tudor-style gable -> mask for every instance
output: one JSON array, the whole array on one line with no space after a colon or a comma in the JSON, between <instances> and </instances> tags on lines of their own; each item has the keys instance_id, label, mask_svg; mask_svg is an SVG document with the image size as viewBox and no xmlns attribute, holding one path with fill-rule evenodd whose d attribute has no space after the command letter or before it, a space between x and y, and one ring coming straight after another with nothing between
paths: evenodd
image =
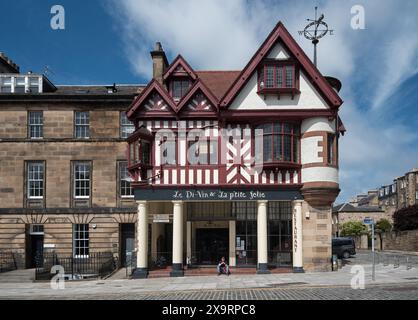
<instances>
[{"instance_id":1,"label":"tudor-style gable","mask_svg":"<svg viewBox=\"0 0 418 320\"><path fill-rule=\"evenodd\" d=\"M221 100L220 108L243 109L290 109L294 108L315 109L337 109L342 104L342 100L306 55L289 33L281 22L279 22L243 70L240 75Z\"/></svg>"},{"instance_id":2,"label":"tudor-style gable","mask_svg":"<svg viewBox=\"0 0 418 320\"><path fill-rule=\"evenodd\" d=\"M177 111L180 112L183 116L196 114L204 117L210 115L216 116L218 109L218 101L211 91L207 87L199 78L194 85L187 94L177 106Z\"/></svg>"},{"instance_id":3,"label":"tudor-style gable","mask_svg":"<svg viewBox=\"0 0 418 320\"><path fill-rule=\"evenodd\" d=\"M128 119L132 121L136 116L140 115L144 116L145 114L148 116L162 116L162 117L175 115L176 111L176 106L174 102L163 86L157 81L153 79L150 83L133 102L128 111L127 114Z\"/></svg>"},{"instance_id":4,"label":"tudor-style gable","mask_svg":"<svg viewBox=\"0 0 418 320\"><path fill-rule=\"evenodd\" d=\"M184 58L179 54L169 67L163 76L164 83L165 83L169 93L175 102L179 103L189 90L197 78L196 74L191 67Z\"/></svg>"}]
</instances>

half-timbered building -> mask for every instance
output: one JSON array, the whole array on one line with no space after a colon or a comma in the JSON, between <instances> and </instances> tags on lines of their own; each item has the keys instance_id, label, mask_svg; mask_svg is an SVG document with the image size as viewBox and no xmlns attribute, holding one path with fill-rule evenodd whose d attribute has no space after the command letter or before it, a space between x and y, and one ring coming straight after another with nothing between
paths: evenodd
<instances>
[{"instance_id":1,"label":"half-timbered building","mask_svg":"<svg viewBox=\"0 0 418 320\"><path fill-rule=\"evenodd\" d=\"M338 169L338 139L345 130L338 114L342 101L338 94L341 84L337 79L323 76L292 37L280 21L243 69L238 71L197 71L180 54L170 64L159 42L151 54L153 59L153 78L135 99L127 112L127 117L135 124L135 130L128 138L128 169L133 180L134 195L137 206L137 262L136 277L146 277L149 272L149 261L162 259L172 264L171 276L183 276L185 268L206 265L215 265L223 255L232 267L256 267L258 273L268 273L273 269L285 267L299 273L308 270L329 270L331 266L331 206L339 192Z\"/></svg>"}]
</instances>

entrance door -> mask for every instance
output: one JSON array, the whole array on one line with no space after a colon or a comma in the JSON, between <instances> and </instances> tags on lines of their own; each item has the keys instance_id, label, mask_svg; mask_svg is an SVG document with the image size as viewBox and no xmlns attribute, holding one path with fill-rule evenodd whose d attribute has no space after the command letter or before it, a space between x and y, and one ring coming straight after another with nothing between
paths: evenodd
<instances>
[{"instance_id":1,"label":"entrance door","mask_svg":"<svg viewBox=\"0 0 418 320\"><path fill-rule=\"evenodd\" d=\"M212 228L214 229L196 229L196 238L197 264L206 265L216 265L223 256L228 260L229 242L229 230L226 228L218 229Z\"/></svg>"},{"instance_id":2,"label":"entrance door","mask_svg":"<svg viewBox=\"0 0 418 320\"><path fill-rule=\"evenodd\" d=\"M28 235L27 244L27 267L30 268L41 267L40 262L41 264L43 260L42 257L43 255L44 237L43 235ZM37 260L38 262L38 267L37 264Z\"/></svg>"},{"instance_id":3,"label":"entrance door","mask_svg":"<svg viewBox=\"0 0 418 320\"><path fill-rule=\"evenodd\" d=\"M120 255L121 259L121 262L122 266L126 267L128 262L130 262L130 257L135 247L135 224L131 223L123 223L125 224L121 224L121 247L120 245L121 251Z\"/></svg>"}]
</instances>

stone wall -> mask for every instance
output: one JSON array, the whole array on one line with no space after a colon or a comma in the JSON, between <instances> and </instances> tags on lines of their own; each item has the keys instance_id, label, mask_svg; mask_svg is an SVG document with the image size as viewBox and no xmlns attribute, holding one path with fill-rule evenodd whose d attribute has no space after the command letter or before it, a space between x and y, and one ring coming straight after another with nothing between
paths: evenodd
<instances>
[{"instance_id":1,"label":"stone wall","mask_svg":"<svg viewBox=\"0 0 418 320\"><path fill-rule=\"evenodd\" d=\"M418 230L412 230L408 231L394 232L389 232L382 234L382 238L383 250L392 250L407 251L418 252ZM377 236L377 240L379 243L379 236Z\"/></svg>"}]
</instances>

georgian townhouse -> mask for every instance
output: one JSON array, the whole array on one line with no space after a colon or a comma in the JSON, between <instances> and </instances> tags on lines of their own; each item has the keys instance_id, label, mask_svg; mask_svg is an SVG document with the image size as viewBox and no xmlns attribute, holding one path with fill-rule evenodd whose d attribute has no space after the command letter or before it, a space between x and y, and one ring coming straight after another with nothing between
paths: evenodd
<instances>
[{"instance_id":1,"label":"georgian townhouse","mask_svg":"<svg viewBox=\"0 0 418 320\"><path fill-rule=\"evenodd\" d=\"M254 267L259 274L281 270L330 270L332 226L331 207L339 192L338 168L339 158L338 140L345 129L338 115L342 102L338 94L341 84L337 79L323 76L292 37L280 21L241 71L214 70L204 71L196 70L180 54L170 64L159 42L151 54L153 61L153 78L132 103L127 112L128 119L134 123L135 132L128 137L128 169L133 180L134 197L137 204L136 246L137 262L134 277L146 277L150 271L150 260L163 259L171 264L171 276L183 276L185 270L196 266L215 265L223 255L233 268Z\"/></svg>"}]
</instances>

